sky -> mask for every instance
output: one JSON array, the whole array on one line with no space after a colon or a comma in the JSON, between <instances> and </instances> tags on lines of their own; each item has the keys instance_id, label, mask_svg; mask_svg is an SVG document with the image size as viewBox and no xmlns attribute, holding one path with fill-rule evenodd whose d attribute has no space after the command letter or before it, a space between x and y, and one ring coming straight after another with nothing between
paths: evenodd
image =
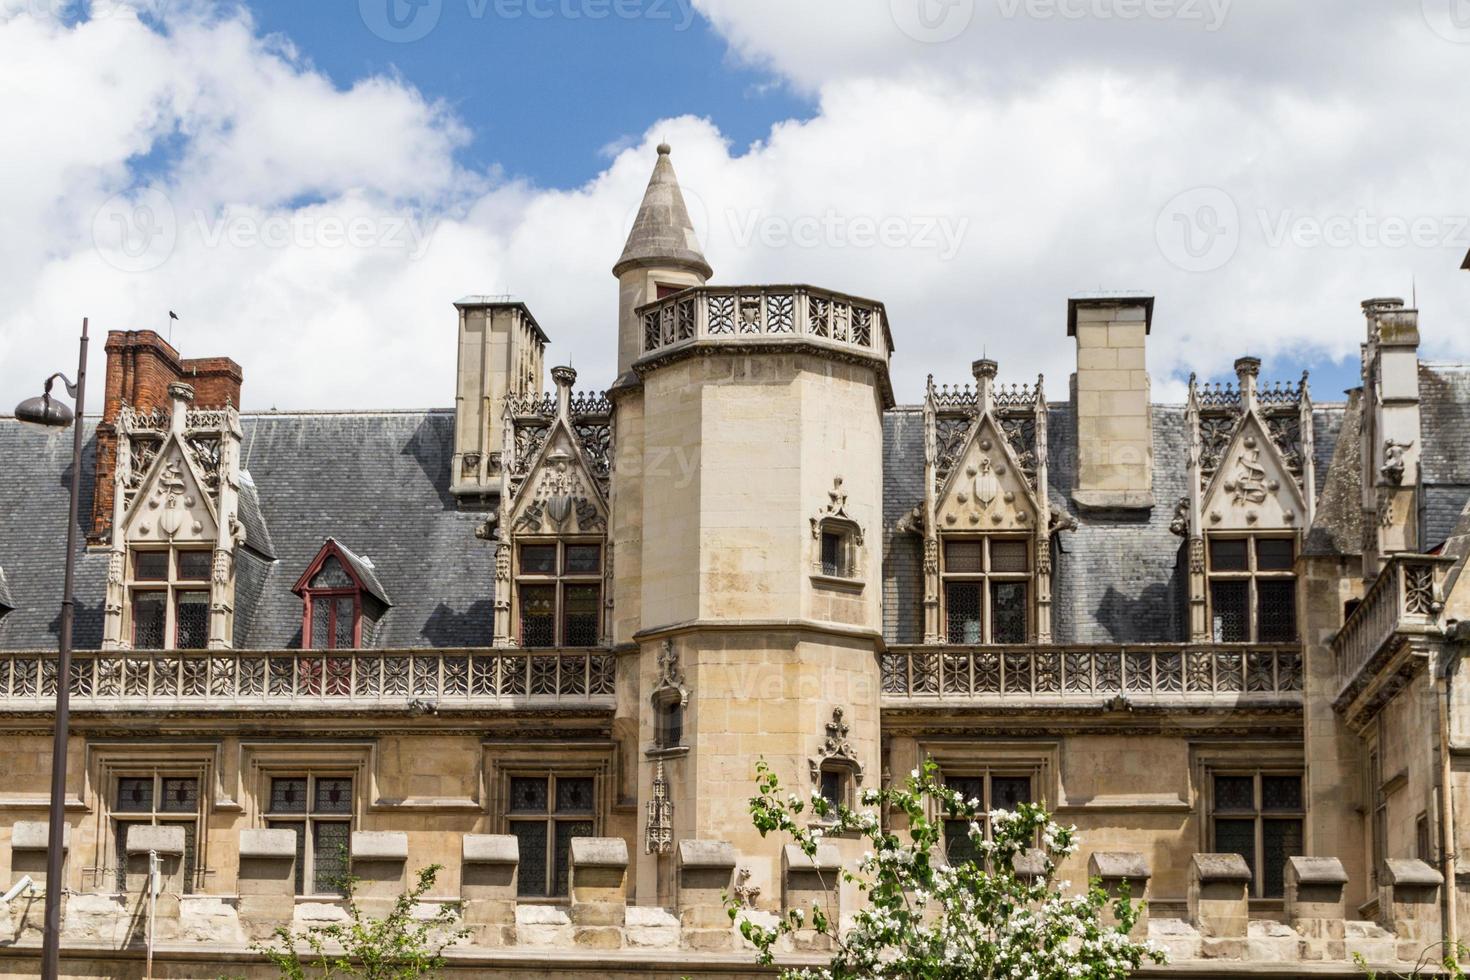
<instances>
[{"instance_id":1,"label":"sky","mask_svg":"<svg viewBox=\"0 0 1470 980\"><path fill-rule=\"evenodd\" d=\"M455 300L469 294L509 295L528 304L553 341L547 361L577 366L582 388L604 388L614 377L617 290L611 273L662 141L667 140L717 283L807 282L884 301L897 347L892 367L899 402L921 401L926 376L961 383L982 353L999 361L1002 382L1046 377L1050 397L1064 400L1075 355L1064 329L1067 298L1102 289L1157 296L1148 356L1155 400L1182 402L1189 374L1226 379L1237 356L1263 357L1262 380L1292 380L1308 369L1317 401L1335 401L1357 381L1363 298L1398 295L1419 305L1425 358L1470 360L1470 197L1464 193L1470 148L1470 0L1343 0L1330 6L1289 0L255 0L0 0L0 386L0 411L32 393L52 370L72 372L80 317L90 316L97 381L106 330L155 328L187 356L231 356L245 368L244 409L430 408L454 402Z\"/></svg>"}]
</instances>

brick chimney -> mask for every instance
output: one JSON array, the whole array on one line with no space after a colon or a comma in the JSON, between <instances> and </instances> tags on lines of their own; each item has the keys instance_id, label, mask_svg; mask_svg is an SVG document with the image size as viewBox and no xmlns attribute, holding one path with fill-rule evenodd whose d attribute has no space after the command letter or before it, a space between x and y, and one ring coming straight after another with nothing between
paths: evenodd
<instances>
[{"instance_id":1,"label":"brick chimney","mask_svg":"<svg viewBox=\"0 0 1470 980\"><path fill-rule=\"evenodd\" d=\"M239 408L242 383L242 369L235 361L224 357L185 359L156 332L146 331L111 331L105 344L106 368L103 413L97 431L96 475L90 544L104 544L110 534L114 500L117 438L115 423L125 404L140 412L172 409L169 385L181 382L193 387L195 408L221 408L228 404Z\"/></svg>"},{"instance_id":2,"label":"brick chimney","mask_svg":"<svg viewBox=\"0 0 1470 980\"><path fill-rule=\"evenodd\" d=\"M1150 383L1145 364L1146 338L1150 331L1154 298L1137 296L1096 296L1068 300L1068 335L1076 338L1077 368L1071 383L1076 419L1076 475L1072 496L1079 508L1098 510L1146 509L1153 506L1152 473L1153 445L1150 404Z\"/></svg>"}]
</instances>

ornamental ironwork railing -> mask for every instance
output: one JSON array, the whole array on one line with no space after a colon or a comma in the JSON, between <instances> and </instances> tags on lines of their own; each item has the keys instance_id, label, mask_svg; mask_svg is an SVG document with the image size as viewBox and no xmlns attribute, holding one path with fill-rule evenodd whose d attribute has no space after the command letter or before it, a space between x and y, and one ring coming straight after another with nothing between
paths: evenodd
<instances>
[{"instance_id":1,"label":"ornamental ironwork railing","mask_svg":"<svg viewBox=\"0 0 1470 980\"><path fill-rule=\"evenodd\" d=\"M1387 559L1380 573L1332 641L1332 648L1336 657L1340 699L1365 686L1400 638L1438 630L1443 604L1444 578L1456 560L1451 557L1414 554L1396 554Z\"/></svg>"},{"instance_id":2,"label":"ornamental ironwork railing","mask_svg":"<svg viewBox=\"0 0 1470 980\"><path fill-rule=\"evenodd\" d=\"M637 309L642 328L642 353L648 355L696 341L722 341L731 343L801 341L844 350L854 350L887 359L893 347L884 308L880 303L810 286L790 285L782 286L693 287Z\"/></svg>"},{"instance_id":3,"label":"ornamental ironwork railing","mask_svg":"<svg viewBox=\"0 0 1470 980\"><path fill-rule=\"evenodd\" d=\"M273 707L293 702L327 709L375 707L424 707L426 701L440 707L506 707L522 703L611 703L615 692L615 656L607 650L513 650L475 651L292 651L279 653L247 651L150 651L78 652L73 658L69 691L76 710L127 704L151 709ZM57 661L55 654L11 653L0 655L0 705L50 708L56 687Z\"/></svg>"},{"instance_id":4,"label":"ornamental ironwork railing","mask_svg":"<svg viewBox=\"0 0 1470 980\"><path fill-rule=\"evenodd\" d=\"M1302 687L1302 656L1300 646L1242 645L1149 645L1129 646L1044 646L1021 648L940 646L891 646L881 657L882 691L885 699L993 700L1000 702L1107 699L1116 696L1159 699L1232 697L1299 700Z\"/></svg>"}]
</instances>

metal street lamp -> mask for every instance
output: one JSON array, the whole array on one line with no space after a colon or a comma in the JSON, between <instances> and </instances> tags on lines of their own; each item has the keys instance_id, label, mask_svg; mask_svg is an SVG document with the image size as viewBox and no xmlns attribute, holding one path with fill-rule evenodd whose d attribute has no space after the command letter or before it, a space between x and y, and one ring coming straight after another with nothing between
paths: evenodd
<instances>
[{"instance_id":1,"label":"metal street lamp","mask_svg":"<svg viewBox=\"0 0 1470 980\"><path fill-rule=\"evenodd\" d=\"M55 719L52 764L52 785L50 797L42 965L42 980L59 980L60 900L63 889L64 813L69 725L69 691L74 605L73 593L84 433L83 419L88 341L88 320L83 319L76 385L58 373L46 379L42 396L22 401L14 413L18 421L48 428L63 428L75 422L72 471L57 672ZM75 400L75 411L52 399L50 394L56 378L61 378L68 392Z\"/></svg>"}]
</instances>

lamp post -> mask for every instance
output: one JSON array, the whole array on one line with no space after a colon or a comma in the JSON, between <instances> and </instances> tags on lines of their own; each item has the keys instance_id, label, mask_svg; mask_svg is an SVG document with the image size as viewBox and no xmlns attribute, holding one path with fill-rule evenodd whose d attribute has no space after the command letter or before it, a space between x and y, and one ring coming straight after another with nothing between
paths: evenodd
<instances>
[{"instance_id":1,"label":"lamp post","mask_svg":"<svg viewBox=\"0 0 1470 980\"><path fill-rule=\"evenodd\" d=\"M75 386L59 373L45 380L43 395L22 402L14 412L18 421L49 428L74 427L73 465L71 485L56 684L55 722L52 761L52 784L50 797L42 965L42 980L55 980L59 977L60 899L63 889L64 811L69 733L69 689L74 607L73 591L84 435L83 419L88 341L88 320L83 318L77 379ZM75 401L75 411L51 399L51 389L59 377Z\"/></svg>"}]
</instances>

